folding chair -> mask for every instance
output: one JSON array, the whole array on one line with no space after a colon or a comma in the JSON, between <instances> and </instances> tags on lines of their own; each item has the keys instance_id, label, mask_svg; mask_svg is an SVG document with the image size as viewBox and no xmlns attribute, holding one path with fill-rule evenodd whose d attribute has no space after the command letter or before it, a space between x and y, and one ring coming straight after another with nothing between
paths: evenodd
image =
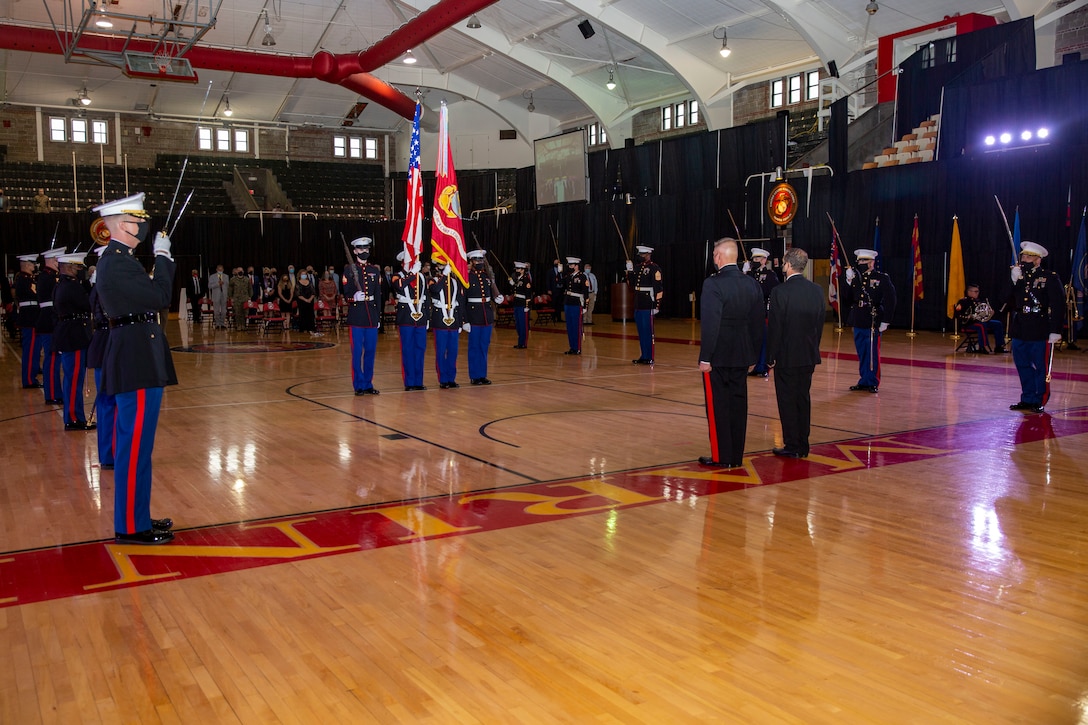
<instances>
[{"instance_id":1,"label":"folding chair","mask_svg":"<svg viewBox=\"0 0 1088 725\"><path fill-rule=\"evenodd\" d=\"M281 312L277 302L267 302L262 306L264 314L259 323L258 334L266 334L269 324L279 324L286 333L288 317Z\"/></svg>"}]
</instances>

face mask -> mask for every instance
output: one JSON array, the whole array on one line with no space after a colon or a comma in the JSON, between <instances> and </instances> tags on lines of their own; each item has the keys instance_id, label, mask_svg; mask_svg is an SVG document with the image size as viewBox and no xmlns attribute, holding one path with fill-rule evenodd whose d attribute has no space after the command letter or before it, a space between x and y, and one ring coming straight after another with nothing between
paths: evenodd
<instances>
[{"instance_id":1,"label":"face mask","mask_svg":"<svg viewBox=\"0 0 1088 725\"><path fill-rule=\"evenodd\" d=\"M135 235L141 244L145 241L149 233L151 226L150 220L140 220L137 224L138 230Z\"/></svg>"},{"instance_id":2,"label":"face mask","mask_svg":"<svg viewBox=\"0 0 1088 725\"><path fill-rule=\"evenodd\" d=\"M369 251L356 251L355 254L356 258L362 261L368 260L369 256Z\"/></svg>"},{"instance_id":3,"label":"face mask","mask_svg":"<svg viewBox=\"0 0 1088 725\"><path fill-rule=\"evenodd\" d=\"M296 271L295 270L292 266L288 270L289 273L292 274Z\"/></svg>"},{"instance_id":4,"label":"face mask","mask_svg":"<svg viewBox=\"0 0 1088 725\"><path fill-rule=\"evenodd\" d=\"M306 274L301 274L300 277L300 281L307 281L308 279L308 275Z\"/></svg>"},{"instance_id":5,"label":"face mask","mask_svg":"<svg viewBox=\"0 0 1088 725\"><path fill-rule=\"evenodd\" d=\"M1034 264L1031 262L1019 261L1019 267L1021 268L1022 272L1026 274L1034 269Z\"/></svg>"}]
</instances>

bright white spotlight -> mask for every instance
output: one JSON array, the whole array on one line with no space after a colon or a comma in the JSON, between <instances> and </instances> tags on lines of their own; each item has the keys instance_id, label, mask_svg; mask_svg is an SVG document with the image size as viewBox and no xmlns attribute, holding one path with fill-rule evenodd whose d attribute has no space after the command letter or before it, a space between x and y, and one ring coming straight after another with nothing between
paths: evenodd
<instances>
[{"instance_id":1,"label":"bright white spotlight","mask_svg":"<svg viewBox=\"0 0 1088 725\"><path fill-rule=\"evenodd\" d=\"M984 139L984 143L988 146L992 146L996 142L996 138L992 135L987 135Z\"/></svg>"},{"instance_id":2,"label":"bright white spotlight","mask_svg":"<svg viewBox=\"0 0 1088 725\"><path fill-rule=\"evenodd\" d=\"M998 137L1002 144L1007 144L1011 141L1012 137L1009 132L1004 132Z\"/></svg>"},{"instance_id":3,"label":"bright white spotlight","mask_svg":"<svg viewBox=\"0 0 1088 725\"><path fill-rule=\"evenodd\" d=\"M1038 130L1036 134L1038 138L1047 138L1049 134L1048 128L1043 127Z\"/></svg>"},{"instance_id":4,"label":"bright white spotlight","mask_svg":"<svg viewBox=\"0 0 1088 725\"><path fill-rule=\"evenodd\" d=\"M1032 137L1032 132L1029 130L1022 131L1020 136L1021 140L1026 141L1030 140Z\"/></svg>"}]
</instances>

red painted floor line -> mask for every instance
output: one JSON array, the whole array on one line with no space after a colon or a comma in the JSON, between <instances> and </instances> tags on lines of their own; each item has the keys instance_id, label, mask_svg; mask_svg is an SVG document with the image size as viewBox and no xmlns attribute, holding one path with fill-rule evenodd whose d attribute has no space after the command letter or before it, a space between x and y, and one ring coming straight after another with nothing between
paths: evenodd
<instances>
[{"instance_id":1,"label":"red painted floor line","mask_svg":"<svg viewBox=\"0 0 1088 725\"><path fill-rule=\"evenodd\" d=\"M228 572L292 561L394 546L420 540L496 530L605 511L676 501L737 490L983 450L1006 450L1024 443L1088 433L1087 407L1049 414L1006 417L814 446L808 459L782 459L765 452L747 457L743 469L723 470L687 463L446 496L181 531L172 544L161 546L118 545L111 542L83 543L0 555L0 608L109 590Z\"/></svg>"}]
</instances>

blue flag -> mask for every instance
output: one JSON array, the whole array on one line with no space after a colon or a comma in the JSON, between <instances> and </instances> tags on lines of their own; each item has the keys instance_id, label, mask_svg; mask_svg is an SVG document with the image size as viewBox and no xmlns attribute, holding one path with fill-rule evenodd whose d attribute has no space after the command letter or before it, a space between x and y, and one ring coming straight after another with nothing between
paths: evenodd
<instances>
[{"instance_id":1,"label":"blue flag","mask_svg":"<svg viewBox=\"0 0 1088 725\"><path fill-rule=\"evenodd\" d=\"M1012 266L1016 266L1019 260L1019 256L1021 241L1021 231L1019 210L1017 206L1015 213L1013 228L1013 244L1014 250L1013 255Z\"/></svg>"},{"instance_id":2,"label":"blue flag","mask_svg":"<svg viewBox=\"0 0 1088 725\"><path fill-rule=\"evenodd\" d=\"M877 252L877 256L874 265L874 269L878 271L881 269L881 265L882 257L881 259L880 232L880 218L876 216L876 222L874 234L873 250Z\"/></svg>"},{"instance_id":3,"label":"blue flag","mask_svg":"<svg viewBox=\"0 0 1088 725\"><path fill-rule=\"evenodd\" d=\"M1088 262L1088 244L1086 240L1085 213L1082 211L1082 219L1074 250L1073 258L1071 282L1074 289L1077 308L1077 316L1083 318L1084 312L1085 292L1088 287L1088 270L1086 266ZM1077 326L1078 331L1083 325L1083 320Z\"/></svg>"}]
</instances>

